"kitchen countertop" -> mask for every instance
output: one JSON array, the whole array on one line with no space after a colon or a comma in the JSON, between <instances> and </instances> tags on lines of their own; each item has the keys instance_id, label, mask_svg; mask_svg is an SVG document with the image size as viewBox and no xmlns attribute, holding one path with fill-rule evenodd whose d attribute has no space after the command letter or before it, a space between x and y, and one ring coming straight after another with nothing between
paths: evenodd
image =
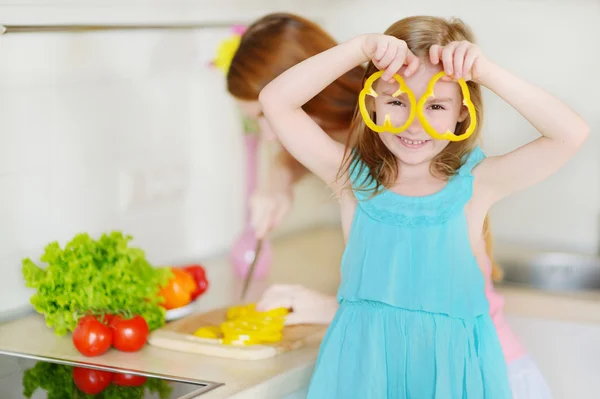
<instances>
[{"instance_id":1,"label":"kitchen countertop","mask_svg":"<svg viewBox=\"0 0 600 399\"><path fill-rule=\"evenodd\" d=\"M86 362L109 366L223 383L224 385L201 396L202 399L242 398L281 398L287 394L305 387L309 380L319 347L319 339L314 339L302 348L270 359L258 361L238 361L165 350L147 345L142 351L134 353L123 353L112 349L101 357L87 358L79 354L71 343L70 336L56 337L50 329L46 328L42 316L37 314L28 316L0 325L0 350ZM331 294L336 292L339 281L339 264L343 249L343 239L339 230L332 227L311 230L276 239L273 244L274 261L269 277L253 282L247 295L250 301L256 300L271 283L288 283L299 284ZM505 312L511 316L600 324L600 293L549 293L523 287L499 284L497 290L505 296ZM197 311L205 311L234 304L238 300L242 282L235 277L225 256L204 261L211 284L209 291L196 304Z\"/></svg>"}]
</instances>

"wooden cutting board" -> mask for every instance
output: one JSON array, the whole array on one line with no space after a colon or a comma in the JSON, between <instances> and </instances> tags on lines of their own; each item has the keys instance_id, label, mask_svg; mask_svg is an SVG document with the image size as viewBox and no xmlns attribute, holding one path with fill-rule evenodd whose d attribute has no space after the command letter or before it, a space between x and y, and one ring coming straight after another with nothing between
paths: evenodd
<instances>
[{"instance_id":1,"label":"wooden cutting board","mask_svg":"<svg viewBox=\"0 0 600 399\"><path fill-rule=\"evenodd\" d=\"M218 309L210 312L194 314L169 323L149 335L148 343L153 346L177 351L244 360L259 360L273 357L282 353L288 352L302 347L309 338L321 338L325 332L328 326L320 325L297 325L283 327L283 339L277 343L243 346L221 344L218 340L197 337L192 334L200 327L217 326L226 320L227 309Z\"/></svg>"}]
</instances>

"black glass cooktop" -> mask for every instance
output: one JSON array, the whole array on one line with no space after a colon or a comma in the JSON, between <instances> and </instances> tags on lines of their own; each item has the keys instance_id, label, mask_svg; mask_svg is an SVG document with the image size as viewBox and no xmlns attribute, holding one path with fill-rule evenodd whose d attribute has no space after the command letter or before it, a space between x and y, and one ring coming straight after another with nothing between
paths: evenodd
<instances>
[{"instance_id":1,"label":"black glass cooktop","mask_svg":"<svg viewBox=\"0 0 600 399\"><path fill-rule=\"evenodd\" d=\"M0 352L0 399L76 399L184 399L197 397L221 385L217 383L206 382L154 374L86 364L82 364L58 359L43 358L22 354Z\"/></svg>"}]
</instances>

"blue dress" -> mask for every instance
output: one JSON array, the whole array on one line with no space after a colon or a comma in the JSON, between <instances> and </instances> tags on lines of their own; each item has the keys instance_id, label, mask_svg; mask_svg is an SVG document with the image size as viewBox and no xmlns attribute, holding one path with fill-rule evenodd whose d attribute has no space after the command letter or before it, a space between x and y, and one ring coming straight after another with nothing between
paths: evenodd
<instances>
[{"instance_id":1,"label":"blue dress","mask_svg":"<svg viewBox=\"0 0 600 399\"><path fill-rule=\"evenodd\" d=\"M339 308L323 340L308 392L308 399L502 399L511 398L504 357L489 311L489 307L484 290L484 278L471 249L464 208L472 196L472 168L486 156L478 147L473 150L456 175L450 178L443 190L429 196L406 197L387 190L370 199L370 193L354 190L358 202L341 266L342 281L338 293ZM368 172L357 167L351 170L351 181L354 188L363 181Z\"/></svg>"}]
</instances>

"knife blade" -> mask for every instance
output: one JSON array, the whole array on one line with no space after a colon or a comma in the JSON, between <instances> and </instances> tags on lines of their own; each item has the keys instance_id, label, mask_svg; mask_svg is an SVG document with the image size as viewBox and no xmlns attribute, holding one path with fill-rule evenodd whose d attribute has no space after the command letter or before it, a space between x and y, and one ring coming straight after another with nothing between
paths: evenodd
<instances>
[{"instance_id":1,"label":"knife blade","mask_svg":"<svg viewBox=\"0 0 600 399\"><path fill-rule=\"evenodd\" d=\"M252 262L245 277L245 279L242 291L240 300L243 301L246 295L250 282L252 279L258 258L259 258L262 247L263 241L262 239L258 239L254 252L254 257Z\"/></svg>"}]
</instances>

